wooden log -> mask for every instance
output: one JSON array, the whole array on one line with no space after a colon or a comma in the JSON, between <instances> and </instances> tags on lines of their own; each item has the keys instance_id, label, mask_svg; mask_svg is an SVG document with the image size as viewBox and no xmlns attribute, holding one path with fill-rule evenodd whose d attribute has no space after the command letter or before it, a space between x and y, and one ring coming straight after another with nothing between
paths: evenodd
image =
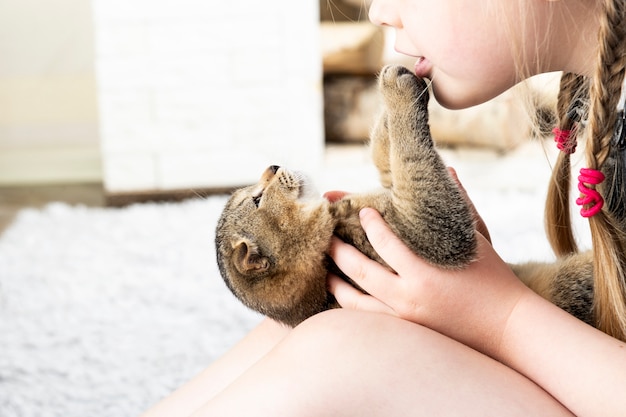
<instances>
[{"instance_id":1,"label":"wooden log","mask_svg":"<svg viewBox=\"0 0 626 417\"><path fill-rule=\"evenodd\" d=\"M376 74L382 66L382 59L384 47L384 30L368 22L322 22L320 27L324 74Z\"/></svg>"}]
</instances>

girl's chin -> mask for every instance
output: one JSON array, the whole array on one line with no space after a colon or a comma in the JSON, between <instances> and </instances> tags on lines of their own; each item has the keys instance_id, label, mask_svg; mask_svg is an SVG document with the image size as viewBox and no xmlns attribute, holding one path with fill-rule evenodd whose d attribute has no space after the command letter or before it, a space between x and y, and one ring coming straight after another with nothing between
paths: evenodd
<instances>
[{"instance_id":1,"label":"girl's chin","mask_svg":"<svg viewBox=\"0 0 626 417\"><path fill-rule=\"evenodd\" d=\"M461 90L455 88L455 93L451 94L442 84L443 83L435 81L431 84L432 88L432 94L435 100L443 107L452 110L457 110L473 106L480 103L476 96L473 95L463 94Z\"/></svg>"},{"instance_id":2,"label":"girl's chin","mask_svg":"<svg viewBox=\"0 0 626 417\"><path fill-rule=\"evenodd\" d=\"M454 78L448 77L445 73L437 72L431 61L424 57L418 57L414 66L414 71L415 75L421 78L427 79L431 81L432 93L437 102L444 107L453 110L461 109L473 106L481 103L493 97L484 97L489 93L484 87L477 90L475 85L467 85L467 82L460 82Z\"/></svg>"}]
</instances>

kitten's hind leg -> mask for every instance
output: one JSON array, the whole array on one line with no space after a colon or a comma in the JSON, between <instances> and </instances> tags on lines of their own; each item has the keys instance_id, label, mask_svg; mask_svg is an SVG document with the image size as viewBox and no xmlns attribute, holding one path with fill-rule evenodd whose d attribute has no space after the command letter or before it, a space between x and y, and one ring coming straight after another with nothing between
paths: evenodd
<instances>
[{"instance_id":1,"label":"kitten's hind leg","mask_svg":"<svg viewBox=\"0 0 626 417\"><path fill-rule=\"evenodd\" d=\"M411 248L432 263L449 268L463 267L474 259L476 247L474 221L467 202L449 173L434 146L428 123L428 89L426 83L405 68L398 66L389 66L382 69L379 84L384 100L387 122L394 212L389 214L395 217L390 223L397 223L396 231Z\"/></svg>"}]
</instances>

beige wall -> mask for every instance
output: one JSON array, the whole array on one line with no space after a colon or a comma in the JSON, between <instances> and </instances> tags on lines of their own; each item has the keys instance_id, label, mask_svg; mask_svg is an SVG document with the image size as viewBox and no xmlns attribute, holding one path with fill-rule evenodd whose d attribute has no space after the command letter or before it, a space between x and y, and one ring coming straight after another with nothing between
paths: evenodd
<instances>
[{"instance_id":1,"label":"beige wall","mask_svg":"<svg viewBox=\"0 0 626 417\"><path fill-rule=\"evenodd\" d=\"M98 136L93 43L93 26L89 0L0 0L0 185L15 185L33 183L59 183L100 181L102 177Z\"/></svg>"}]
</instances>

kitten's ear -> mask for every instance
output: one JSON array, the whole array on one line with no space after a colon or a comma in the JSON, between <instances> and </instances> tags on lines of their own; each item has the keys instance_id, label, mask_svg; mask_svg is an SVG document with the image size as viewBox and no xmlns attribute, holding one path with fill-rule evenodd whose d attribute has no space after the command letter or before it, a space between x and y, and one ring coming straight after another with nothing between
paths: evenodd
<instances>
[{"instance_id":1,"label":"kitten's ear","mask_svg":"<svg viewBox=\"0 0 626 417\"><path fill-rule=\"evenodd\" d=\"M252 241L246 238L242 238L234 245L233 258L236 269L242 274L257 273L265 272L271 266L268 258L261 255L256 244Z\"/></svg>"}]
</instances>

